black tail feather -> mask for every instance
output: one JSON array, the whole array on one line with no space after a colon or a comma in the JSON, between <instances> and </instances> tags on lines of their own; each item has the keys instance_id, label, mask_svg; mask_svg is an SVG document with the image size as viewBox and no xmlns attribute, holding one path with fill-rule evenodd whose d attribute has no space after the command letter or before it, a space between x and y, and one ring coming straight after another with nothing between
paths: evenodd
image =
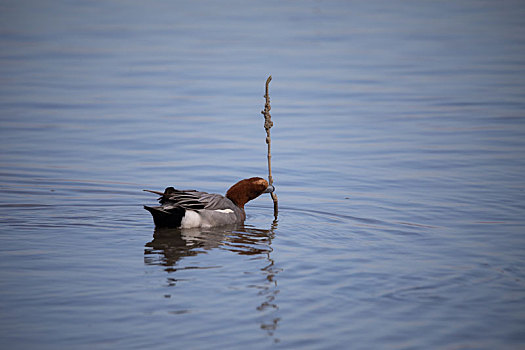
<instances>
[{"instance_id":1,"label":"black tail feather","mask_svg":"<svg viewBox=\"0 0 525 350\"><path fill-rule=\"evenodd\" d=\"M171 209L168 211L164 210L162 206L153 207L145 206L144 205L144 209L148 210L152 214L154 222L156 227L180 227L182 219L185 213L185 209L179 207Z\"/></svg>"}]
</instances>

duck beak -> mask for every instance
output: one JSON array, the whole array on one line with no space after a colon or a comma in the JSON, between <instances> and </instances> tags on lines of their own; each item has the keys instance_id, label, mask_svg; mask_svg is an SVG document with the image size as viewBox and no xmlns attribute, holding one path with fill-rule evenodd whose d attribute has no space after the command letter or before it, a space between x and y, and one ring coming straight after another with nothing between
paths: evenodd
<instances>
[{"instance_id":1,"label":"duck beak","mask_svg":"<svg viewBox=\"0 0 525 350\"><path fill-rule=\"evenodd\" d=\"M274 192L275 188L273 185L269 185L265 190L263 193L270 193Z\"/></svg>"}]
</instances>

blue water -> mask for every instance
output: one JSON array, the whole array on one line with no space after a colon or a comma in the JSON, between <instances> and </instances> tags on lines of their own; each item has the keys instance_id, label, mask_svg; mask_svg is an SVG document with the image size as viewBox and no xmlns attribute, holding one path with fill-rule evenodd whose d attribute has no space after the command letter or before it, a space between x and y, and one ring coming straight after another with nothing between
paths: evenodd
<instances>
[{"instance_id":1,"label":"blue water","mask_svg":"<svg viewBox=\"0 0 525 350\"><path fill-rule=\"evenodd\" d=\"M238 2L190 1L21 1L0 1L0 342L8 349L218 349L350 349L516 349L525 347L525 7L522 1L301 1ZM262 118L264 83L271 73L272 165L280 212L276 222L268 195L248 204L245 226L200 230L155 230L150 215L141 205L155 203L155 197L141 189L162 190L168 186L222 193L239 179L267 175L265 135Z\"/></svg>"}]
</instances>

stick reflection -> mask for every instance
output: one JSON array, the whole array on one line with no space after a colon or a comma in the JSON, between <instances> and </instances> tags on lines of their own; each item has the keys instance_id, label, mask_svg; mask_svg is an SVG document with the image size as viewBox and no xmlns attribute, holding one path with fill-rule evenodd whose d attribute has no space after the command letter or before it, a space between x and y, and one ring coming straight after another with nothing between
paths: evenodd
<instances>
[{"instance_id":1,"label":"stick reflection","mask_svg":"<svg viewBox=\"0 0 525 350\"><path fill-rule=\"evenodd\" d=\"M261 313L260 318L260 327L276 342L280 341L273 337L281 319L275 315L279 309L276 298L279 292L277 276L282 270L276 267L275 261L271 257L272 249L271 245L278 222L274 221L269 230L255 228L242 225L238 226L207 229L154 229L153 240L145 244L144 259L145 264L150 265L162 266L168 274L167 279L168 286L176 286L177 278L173 275L177 270L202 267L182 267L182 261L185 257L196 256L203 254L215 249L223 249L244 256L249 256L255 259L260 258L266 263L259 270L262 276L261 282L246 287L258 289L257 295L260 299L256 310Z\"/></svg>"}]
</instances>

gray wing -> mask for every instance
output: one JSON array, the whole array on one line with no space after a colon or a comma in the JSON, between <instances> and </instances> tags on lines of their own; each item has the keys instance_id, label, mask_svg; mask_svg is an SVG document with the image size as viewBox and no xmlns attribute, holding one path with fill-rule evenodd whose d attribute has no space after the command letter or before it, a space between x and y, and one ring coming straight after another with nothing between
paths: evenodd
<instances>
[{"instance_id":1,"label":"gray wing","mask_svg":"<svg viewBox=\"0 0 525 350\"><path fill-rule=\"evenodd\" d=\"M233 209L235 205L230 200L223 196L218 194L211 194L194 190L177 190L173 188L167 188L162 197L158 198L161 204L169 204L187 209L191 209L195 210L200 209L207 209L211 210L224 209Z\"/></svg>"}]
</instances>

